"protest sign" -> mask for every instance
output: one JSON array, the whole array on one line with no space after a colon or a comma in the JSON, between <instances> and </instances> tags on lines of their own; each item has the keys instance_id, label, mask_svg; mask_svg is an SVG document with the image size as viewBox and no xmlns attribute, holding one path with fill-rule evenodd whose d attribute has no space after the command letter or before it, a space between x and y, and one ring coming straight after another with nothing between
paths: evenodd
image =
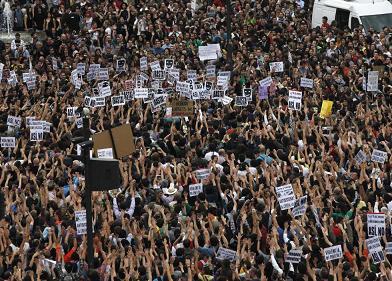
<instances>
[{"instance_id":1,"label":"protest sign","mask_svg":"<svg viewBox=\"0 0 392 281\"><path fill-rule=\"evenodd\" d=\"M155 61L150 63L150 67L152 71L157 70L161 70L160 63L159 61Z\"/></svg>"},{"instance_id":2,"label":"protest sign","mask_svg":"<svg viewBox=\"0 0 392 281\"><path fill-rule=\"evenodd\" d=\"M161 106L166 103L166 99L167 95L166 94L162 94L160 95L155 95L152 101L152 104L154 108L157 108Z\"/></svg>"},{"instance_id":3,"label":"protest sign","mask_svg":"<svg viewBox=\"0 0 392 281\"><path fill-rule=\"evenodd\" d=\"M302 249L291 249L288 254L285 260L285 262L290 263L297 264L301 261L302 253Z\"/></svg>"},{"instance_id":4,"label":"protest sign","mask_svg":"<svg viewBox=\"0 0 392 281\"><path fill-rule=\"evenodd\" d=\"M44 134L43 130L43 126L41 125L31 125L30 128L30 141L42 141L43 139L43 134Z\"/></svg>"},{"instance_id":5,"label":"protest sign","mask_svg":"<svg viewBox=\"0 0 392 281\"><path fill-rule=\"evenodd\" d=\"M216 75L216 66L214 65L207 65L206 70L206 77L209 78L214 78Z\"/></svg>"},{"instance_id":6,"label":"protest sign","mask_svg":"<svg viewBox=\"0 0 392 281\"><path fill-rule=\"evenodd\" d=\"M219 90L215 89L214 91L213 89L212 96L213 101L214 99L219 100L225 96L225 91L223 90Z\"/></svg>"},{"instance_id":7,"label":"protest sign","mask_svg":"<svg viewBox=\"0 0 392 281\"><path fill-rule=\"evenodd\" d=\"M152 73L152 79L154 80L163 81L166 79L165 75L166 77L166 72L163 70L153 70Z\"/></svg>"},{"instance_id":8,"label":"protest sign","mask_svg":"<svg viewBox=\"0 0 392 281\"><path fill-rule=\"evenodd\" d=\"M124 96L125 103L127 101L130 101L134 99L134 95L133 97L134 94L132 90L125 90L127 91L122 91L121 94L122 95Z\"/></svg>"},{"instance_id":9,"label":"protest sign","mask_svg":"<svg viewBox=\"0 0 392 281\"><path fill-rule=\"evenodd\" d=\"M220 103L221 101L223 105L227 105L231 103L233 100L233 98L226 96L225 96L221 98L220 101Z\"/></svg>"},{"instance_id":10,"label":"protest sign","mask_svg":"<svg viewBox=\"0 0 392 281\"><path fill-rule=\"evenodd\" d=\"M260 100L268 99L268 86L263 86L259 85L258 90L258 96Z\"/></svg>"},{"instance_id":11,"label":"protest sign","mask_svg":"<svg viewBox=\"0 0 392 281\"><path fill-rule=\"evenodd\" d=\"M371 156L371 160L375 162L382 163L384 163L386 161L387 157L387 152L382 151L380 150L374 149Z\"/></svg>"},{"instance_id":12,"label":"protest sign","mask_svg":"<svg viewBox=\"0 0 392 281\"><path fill-rule=\"evenodd\" d=\"M197 71L195 70L191 70L191 69L187 71L187 80L191 80L193 81L197 80Z\"/></svg>"},{"instance_id":13,"label":"protest sign","mask_svg":"<svg viewBox=\"0 0 392 281\"><path fill-rule=\"evenodd\" d=\"M119 59L116 62L116 72L119 73L124 72L126 69L126 60L123 58Z\"/></svg>"},{"instance_id":14,"label":"protest sign","mask_svg":"<svg viewBox=\"0 0 392 281\"><path fill-rule=\"evenodd\" d=\"M362 149L360 150L359 150L354 159L355 159L356 162L359 166L362 162L366 161L366 155L363 151Z\"/></svg>"},{"instance_id":15,"label":"protest sign","mask_svg":"<svg viewBox=\"0 0 392 281\"><path fill-rule=\"evenodd\" d=\"M343 257L343 255L341 245L335 245L337 246L327 247L329 248L324 248L324 253L325 259L327 262L333 260L339 259Z\"/></svg>"},{"instance_id":16,"label":"protest sign","mask_svg":"<svg viewBox=\"0 0 392 281\"><path fill-rule=\"evenodd\" d=\"M193 101L189 100L175 100L171 102L172 112L172 116L180 117L183 116L191 116L194 114L194 110Z\"/></svg>"},{"instance_id":17,"label":"protest sign","mask_svg":"<svg viewBox=\"0 0 392 281\"><path fill-rule=\"evenodd\" d=\"M68 120L69 119L72 118L76 116L76 113L77 107L67 107L66 111L67 115Z\"/></svg>"},{"instance_id":18,"label":"protest sign","mask_svg":"<svg viewBox=\"0 0 392 281\"><path fill-rule=\"evenodd\" d=\"M369 252L372 257L374 265L375 264L377 264L385 260L385 258L382 247L380 242L380 238L378 237L374 237L366 239L366 242L367 248Z\"/></svg>"},{"instance_id":19,"label":"protest sign","mask_svg":"<svg viewBox=\"0 0 392 281\"><path fill-rule=\"evenodd\" d=\"M215 48L216 47L206 46L199 46L198 48L198 52L199 58L201 61L210 60L216 60L218 57L217 52Z\"/></svg>"},{"instance_id":20,"label":"protest sign","mask_svg":"<svg viewBox=\"0 0 392 281\"><path fill-rule=\"evenodd\" d=\"M135 88L134 91L134 98L136 99L147 98L149 93L149 89L147 88Z\"/></svg>"},{"instance_id":21,"label":"protest sign","mask_svg":"<svg viewBox=\"0 0 392 281\"><path fill-rule=\"evenodd\" d=\"M111 98L111 102L112 106L120 106L125 105L125 99L124 95L119 95L117 96L112 96Z\"/></svg>"},{"instance_id":22,"label":"protest sign","mask_svg":"<svg viewBox=\"0 0 392 281\"><path fill-rule=\"evenodd\" d=\"M111 90L109 81L103 81L99 83L98 82L99 96L104 97L110 96L111 94Z\"/></svg>"},{"instance_id":23,"label":"protest sign","mask_svg":"<svg viewBox=\"0 0 392 281\"><path fill-rule=\"evenodd\" d=\"M198 194L203 192L203 186L200 182L199 184L193 184L189 185L189 196L192 197L197 196Z\"/></svg>"},{"instance_id":24,"label":"protest sign","mask_svg":"<svg viewBox=\"0 0 392 281\"><path fill-rule=\"evenodd\" d=\"M277 72L275 73L283 72L284 70L284 63L282 62L273 62L269 63L271 73L272 72Z\"/></svg>"},{"instance_id":25,"label":"protest sign","mask_svg":"<svg viewBox=\"0 0 392 281\"><path fill-rule=\"evenodd\" d=\"M308 88L312 89L313 87L313 79L312 79L301 77L300 84L300 86L304 88Z\"/></svg>"},{"instance_id":26,"label":"protest sign","mask_svg":"<svg viewBox=\"0 0 392 281\"><path fill-rule=\"evenodd\" d=\"M367 213L367 232L369 237L378 236L383 236L385 233L385 214L383 213Z\"/></svg>"},{"instance_id":27,"label":"protest sign","mask_svg":"<svg viewBox=\"0 0 392 281\"><path fill-rule=\"evenodd\" d=\"M20 127L22 122L21 117L19 117L8 115L7 120L7 126L18 127L18 128Z\"/></svg>"},{"instance_id":28,"label":"protest sign","mask_svg":"<svg viewBox=\"0 0 392 281\"><path fill-rule=\"evenodd\" d=\"M108 68L100 68L98 72L98 80L102 81L103 80L109 80L109 73Z\"/></svg>"},{"instance_id":29,"label":"protest sign","mask_svg":"<svg viewBox=\"0 0 392 281\"><path fill-rule=\"evenodd\" d=\"M294 204L294 209L293 207L292 213L294 217L301 216L306 212L307 205L306 207L307 199L307 195L305 195L296 200Z\"/></svg>"},{"instance_id":30,"label":"protest sign","mask_svg":"<svg viewBox=\"0 0 392 281\"><path fill-rule=\"evenodd\" d=\"M301 110L302 104L302 92L290 90L289 91L288 108L294 110Z\"/></svg>"},{"instance_id":31,"label":"protest sign","mask_svg":"<svg viewBox=\"0 0 392 281\"><path fill-rule=\"evenodd\" d=\"M16 146L16 142L15 137L1 137L1 148L14 148Z\"/></svg>"},{"instance_id":32,"label":"protest sign","mask_svg":"<svg viewBox=\"0 0 392 281\"><path fill-rule=\"evenodd\" d=\"M80 117L80 118L75 119L75 123L78 129L83 128L83 118Z\"/></svg>"},{"instance_id":33,"label":"protest sign","mask_svg":"<svg viewBox=\"0 0 392 281\"><path fill-rule=\"evenodd\" d=\"M87 225L86 210L82 210L80 211L75 211L75 222L77 231L77 235L82 235L87 234Z\"/></svg>"},{"instance_id":34,"label":"protest sign","mask_svg":"<svg viewBox=\"0 0 392 281\"><path fill-rule=\"evenodd\" d=\"M210 170L208 169L200 169L195 171L196 178L200 180L208 178L210 174Z\"/></svg>"},{"instance_id":35,"label":"protest sign","mask_svg":"<svg viewBox=\"0 0 392 281\"><path fill-rule=\"evenodd\" d=\"M322 118L326 118L330 116L332 113L332 111L333 101L325 100L323 100L321 109L320 113L320 117Z\"/></svg>"},{"instance_id":36,"label":"protest sign","mask_svg":"<svg viewBox=\"0 0 392 281\"><path fill-rule=\"evenodd\" d=\"M281 210L284 210L289 209L294 207L296 199L291 183L286 185L280 186L275 188L277 198L280 205Z\"/></svg>"},{"instance_id":37,"label":"protest sign","mask_svg":"<svg viewBox=\"0 0 392 281\"><path fill-rule=\"evenodd\" d=\"M216 257L219 260L227 260L234 261L236 258L236 251L221 247L220 246L217 252Z\"/></svg>"},{"instance_id":38,"label":"protest sign","mask_svg":"<svg viewBox=\"0 0 392 281\"><path fill-rule=\"evenodd\" d=\"M235 106L247 106L248 104L248 102L247 97L240 96L236 96L235 99Z\"/></svg>"},{"instance_id":39,"label":"protest sign","mask_svg":"<svg viewBox=\"0 0 392 281\"><path fill-rule=\"evenodd\" d=\"M246 97L249 103L250 100L251 102L252 100L252 88L243 88L242 91L242 95Z\"/></svg>"},{"instance_id":40,"label":"protest sign","mask_svg":"<svg viewBox=\"0 0 392 281\"><path fill-rule=\"evenodd\" d=\"M270 86L273 81L271 77L269 76L259 81L259 85L262 86L268 86L266 87Z\"/></svg>"},{"instance_id":41,"label":"protest sign","mask_svg":"<svg viewBox=\"0 0 392 281\"><path fill-rule=\"evenodd\" d=\"M164 69L166 70L174 68L174 60L172 59L165 59L164 62Z\"/></svg>"},{"instance_id":42,"label":"protest sign","mask_svg":"<svg viewBox=\"0 0 392 281\"><path fill-rule=\"evenodd\" d=\"M113 159L113 149L111 148L105 148L101 149L98 149L97 152L97 157L103 159Z\"/></svg>"},{"instance_id":43,"label":"protest sign","mask_svg":"<svg viewBox=\"0 0 392 281\"><path fill-rule=\"evenodd\" d=\"M378 71L370 71L368 72L367 87L367 91L378 91L378 75L379 75Z\"/></svg>"},{"instance_id":44,"label":"protest sign","mask_svg":"<svg viewBox=\"0 0 392 281\"><path fill-rule=\"evenodd\" d=\"M78 63L77 66L77 72L81 75L85 75L86 65L85 63Z\"/></svg>"},{"instance_id":45,"label":"protest sign","mask_svg":"<svg viewBox=\"0 0 392 281\"><path fill-rule=\"evenodd\" d=\"M391 253L392 255L392 242L387 242L385 248L385 253L390 255Z\"/></svg>"},{"instance_id":46,"label":"protest sign","mask_svg":"<svg viewBox=\"0 0 392 281\"><path fill-rule=\"evenodd\" d=\"M104 107L106 105L106 101L105 97L95 97L91 99L91 104L94 104L94 106L91 106L96 108L100 107Z\"/></svg>"},{"instance_id":47,"label":"protest sign","mask_svg":"<svg viewBox=\"0 0 392 281\"><path fill-rule=\"evenodd\" d=\"M148 64L147 57L141 57L139 62L140 70L143 71L147 71L148 69Z\"/></svg>"}]
</instances>

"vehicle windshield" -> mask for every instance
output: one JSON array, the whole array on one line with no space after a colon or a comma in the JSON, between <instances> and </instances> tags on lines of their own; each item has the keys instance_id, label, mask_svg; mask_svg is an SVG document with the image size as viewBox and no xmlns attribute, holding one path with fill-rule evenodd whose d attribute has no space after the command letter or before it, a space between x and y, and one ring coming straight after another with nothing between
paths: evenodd
<instances>
[{"instance_id":1,"label":"vehicle windshield","mask_svg":"<svg viewBox=\"0 0 392 281\"><path fill-rule=\"evenodd\" d=\"M365 30L369 30L369 28L373 28L375 31L380 32L384 27L388 26L392 26L392 14L382 14L382 15L360 16L362 23L365 28Z\"/></svg>"}]
</instances>

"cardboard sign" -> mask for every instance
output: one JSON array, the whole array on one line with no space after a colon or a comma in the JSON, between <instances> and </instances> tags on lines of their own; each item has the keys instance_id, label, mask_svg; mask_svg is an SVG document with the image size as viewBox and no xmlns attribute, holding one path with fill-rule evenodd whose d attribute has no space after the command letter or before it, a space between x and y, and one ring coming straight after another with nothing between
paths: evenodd
<instances>
[{"instance_id":1,"label":"cardboard sign","mask_svg":"<svg viewBox=\"0 0 392 281\"><path fill-rule=\"evenodd\" d=\"M78 63L77 66L77 70L80 75L85 75L86 66L85 63Z\"/></svg>"},{"instance_id":2,"label":"cardboard sign","mask_svg":"<svg viewBox=\"0 0 392 281\"><path fill-rule=\"evenodd\" d=\"M300 84L300 86L304 88L308 88L312 89L313 87L313 79L309 79L307 78L301 77Z\"/></svg>"},{"instance_id":3,"label":"cardboard sign","mask_svg":"<svg viewBox=\"0 0 392 281\"><path fill-rule=\"evenodd\" d=\"M378 237L374 237L366 239L366 242L367 248L372 257L374 265L382 262L386 259L385 258L382 247L380 242L380 238Z\"/></svg>"},{"instance_id":4,"label":"cardboard sign","mask_svg":"<svg viewBox=\"0 0 392 281\"><path fill-rule=\"evenodd\" d=\"M77 231L77 235L82 235L87 234L87 225L86 210L81 210L83 211L75 211L75 222Z\"/></svg>"},{"instance_id":5,"label":"cardboard sign","mask_svg":"<svg viewBox=\"0 0 392 281\"><path fill-rule=\"evenodd\" d=\"M224 96L224 97L220 99L220 103L221 101L223 105L227 105L231 103L233 100L233 98L226 96Z\"/></svg>"},{"instance_id":6,"label":"cardboard sign","mask_svg":"<svg viewBox=\"0 0 392 281\"><path fill-rule=\"evenodd\" d=\"M98 83L99 95L99 96L104 97L106 97L111 95L111 90L109 81L105 81Z\"/></svg>"},{"instance_id":7,"label":"cardboard sign","mask_svg":"<svg viewBox=\"0 0 392 281\"><path fill-rule=\"evenodd\" d=\"M207 65L206 70L206 77L208 78L212 78L216 77L216 66L214 65Z\"/></svg>"},{"instance_id":8,"label":"cardboard sign","mask_svg":"<svg viewBox=\"0 0 392 281\"><path fill-rule=\"evenodd\" d=\"M333 260L339 259L343 257L343 255L341 245L336 245L338 246L327 247L329 248L324 248L324 253L325 259L327 262Z\"/></svg>"},{"instance_id":9,"label":"cardboard sign","mask_svg":"<svg viewBox=\"0 0 392 281\"><path fill-rule=\"evenodd\" d=\"M97 156L98 149L102 149L113 148L113 155L118 159L131 154L135 151L134 139L130 124L126 124L113 128L110 130L106 130L92 136L94 144L94 151Z\"/></svg>"},{"instance_id":10,"label":"cardboard sign","mask_svg":"<svg viewBox=\"0 0 392 281\"><path fill-rule=\"evenodd\" d=\"M258 96L260 100L268 99L268 86L263 86L259 85L258 90L259 90L258 92Z\"/></svg>"},{"instance_id":11,"label":"cardboard sign","mask_svg":"<svg viewBox=\"0 0 392 281\"><path fill-rule=\"evenodd\" d=\"M288 108L294 110L301 110L302 104L302 92L289 90Z\"/></svg>"},{"instance_id":12,"label":"cardboard sign","mask_svg":"<svg viewBox=\"0 0 392 281\"><path fill-rule=\"evenodd\" d=\"M190 84L186 82L182 82L178 81L176 83L176 91L181 92L189 92L190 90Z\"/></svg>"},{"instance_id":13,"label":"cardboard sign","mask_svg":"<svg viewBox=\"0 0 392 281\"><path fill-rule=\"evenodd\" d=\"M378 80L379 72L377 71L370 71L368 72L367 87L367 91L378 91Z\"/></svg>"},{"instance_id":14,"label":"cardboard sign","mask_svg":"<svg viewBox=\"0 0 392 281\"><path fill-rule=\"evenodd\" d=\"M301 261L302 253L302 249L291 249L288 254L285 260L285 262L290 263L297 264Z\"/></svg>"},{"instance_id":15,"label":"cardboard sign","mask_svg":"<svg viewBox=\"0 0 392 281\"><path fill-rule=\"evenodd\" d=\"M355 158L354 158L358 165L359 165L365 161L366 161L366 155L363 151L362 149L356 154Z\"/></svg>"},{"instance_id":16,"label":"cardboard sign","mask_svg":"<svg viewBox=\"0 0 392 281\"><path fill-rule=\"evenodd\" d=\"M383 236L385 233L385 227L386 229L385 222L385 214L383 213L368 213L367 216L367 232L369 237L378 236Z\"/></svg>"},{"instance_id":17,"label":"cardboard sign","mask_svg":"<svg viewBox=\"0 0 392 281\"><path fill-rule=\"evenodd\" d=\"M100 68L98 74L98 80L102 81L105 80L109 80L109 73L108 68Z\"/></svg>"},{"instance_id":18,"label":"cardboard sign","mask_svg":"<svg viewBox=\"0 0 392 281\"><path fill-rule=\"evenodd\" d=\"M155 95L155 96L152 101L152 104L154 108L156 108L160 107L164 104L166 103L166 97L168 97L164 94L162 95Z\"/></svg>"},{"instance_id":19,"label":"cardboard sign","mask_svg":"<svg viewBox=\"0 0 392 281\"><path fill-rule=\"evenodd\" d=\"M125 105L125 99L124 95L119 95L117 96L112 96L111 98L111 102L112 106L120 106Z\"/></svg>"},{"instance_id":20,"label":"cardboard sign","mask_svg":"<svg viewBox=\"0 0 392 281\"><path fill-rule=\"evenodd\" d=\"M270 64L269 62L270 70L272 73L276 73L283 72L284 70L284 63L282 62L271 62Z\"/></svg>"},{"instance_id":21,"label":"cardboard sign","mask_svg":"<svg viewBox=\"0 0 392 281\"><path fill-rule=\"evenodd\" d=\"M282 186L276 187L276 194L278 201L280 205L281 210L284 210L289 209L294 207L296 200L296 198L291 184L287 184Z\"/></svg>"},{"instance_id":22,"label":"cardboard sign","mask_svg":"<svg viewBox=\"0 0 392 281\"><path fill-rule=\"evenodd\" d=\"M75 123L78 129L83 128L83 118L77 118L76 120L75 118Z\"/></svg>"},{"instance_id":23,"label":"cardboard sign","mask_svg":"<svg viewBox=\"0 0 392 281\"><path fill-rule=\"evenodd\" d=\"M218 100L222 99L225 95L225 91L221 90L219 90L215 89L212 94L212 99L214 100Z\"/></svg>"},{"instance_id":24,"label":"cardboard sign","mask_svg":"<svg viewBox=\"0 0 392 281\"><path fill-rule=\"evenodd\" d=\"M252 92L253 94L252 88L243 88L242 91L242 95L246 97L249 103L250 100L251 102L252 100Z\"/></svg>"},{"instance_id":25,"label":"cardboard sign","mask_svg":"<svg viewBox=\"0 0 392 281\"><path fill-rule=\"evenodd\" d=\"M386 161L387 157L387 152L385 152L380 150L374 149L371 156L371 160L378 163L384 163Z\"/></svg>"},{"instance_id":26,"label":"cardboard sign","mask_svg":"<svg viewBox=\"0 0 392 281\"><path fill-rule=\"evenodd\" d=\"M172 109L172 116L175 117L182 117L186 116L188 117L193 116L194 112L194 108L193 101L189 100L174 100L176 101L172 101L171 105Z\"/></svg>"},{"instance_id":27,"label":"cardboard sign","mask_svg":"<svg viewBox=\"0 0 392 281\"><path fill-rule=\"evenodd\" d=\"M331 116L332 112L333 101L325 100L323 100L321 109L320 113L320 117L322 118L326 118L330 116Z\"/></svg>"},{"instance_id":28,"label":"cardboard sign","mask_svg":"<svg viewBox=\"0 0 392 281\"><path fill-rule=\"evenodd\" d=\"M196 170L195 173L197 179L202 180L208 178L210 175L210 170L208 169L198 169L200 170Z\"/></svg>"},{"instance_id":29,"label":"cardboard sign","mask_svg":"<svg viewBox=\"0 0 392 281\"><path fill-rule=\"evenodd\" d=\"M301 216L304 214L305 214L307 206L307 195L305 195L296 200L294 204L294 209L293 207L292 213L294 217Z\"/></svg>"},{"instance_id":30,"label":"cardboard sign","mask_svg":"<svg viewBox=\"0 0 392 281\"><path fill-rule=\"evenodd\" d=\"M127 91L122 91L121 94L122 95L124 96L124 100L126 101L130 101L134 99L134 94L133 90L125 90Z\"/></svg>"},{"instance_id":31,"label":"cardboard sign","mask_svg":"<svg viewBox=\"0 0 392 281\"><path fill-rule=\"evenodd\" d=\"M199 46L198 48L198 52L199 58L201 61L210 60L216 60L218 57L215 47L207 46Z\"/></svg>"},{"instance_id":32,"label":"cardboard sign","mask_svg":"<svg viewBox=\"0 0 392 281\"><path fill-rule=\"evenodd\" d=\"M216 257L219 260L227 260L234 261L236 258L236 251L221 247L220 246L217 252Z\"/></svg>"},{"instance_id":33,"label":"cardboard sign","mask_svg":"<svg viewBox=\"0 0 392 281\"><path fill-rule=\"evenodd\" d=\"M43 126L41 125L31 125L30 128L30 141L36 141L38 142L43 140L43 134L44 134L43 130Z\"/></svg>"},{"instance_id":34,"label":"cardboard sign","mask_svg":"<svg viewBox=\"0 0 392 281\"><path fill-rule=\"evenodd\" d=\"M151 63L150 62L150 67L152 71L157 70L161 70L160 63L159 61L155 61Z\"/></svg>"},{"instance_id":35,"label":"cardboard sign","mask_svg":"<svg viewBox=\"0 0 392 281\"><path fill-rule=\"evenodd\" d=\"M259 81L259 85L262 86L268 86L266 87L270 86L273 81L271 77L269 76Z\"/></svg>"},{"instance_id":36,"label":"cardboard sign","mask_svg":"<svg viewBox=\"0 0 392 281\"><path fill-rule=\"evenodd\" d=\"M116 62L116 72L119 73L124 72L126 69L126 60L123 58L119 59Z\"/></svg>"},{"instance_id":37,"label":"cardboard sign","mask_svg":"<svg viewBox=\"0 0 392 281\"><path fill-rule=\"evenodd\" d=\"M103 159L113 159L113 149L111 148L106 148L102 149L98 149L97 152L97 157Z\"/></svg>"},{"instance_id":38,"label":"cardboard sign","mask_svg":"<svg viewBox=\"0 0 392 281\"><path fill-rule=\"evenodd\" d=\"M166 77L166 72L163 70L153 70L152 73L152 79L154 80L163 81L166 79L165 75Z\"/></svg>"},{"instance_id":39,"label":"cardboard sign","mask_svg":"<svg viewBox=\"0 0 392 281\"><path fill-rule=\"evenodd\" d=\"M195 184L189 185L189 196L192 197L196 196L201 193L203 192L203 186L200 182L199 184Z\"/></svg>"},{"instance_id":40,"label":"cardboard sign","mask_svg":"<svg viewBox=\"0 0 392 281\"><path fill-rule=\"evenodd\" d=\"M140 70L143 71L147 71L148 69L148 64L147 57L141 57L139 63L140 61ZM159 65L159 62L158 63Z\"/></svg>"},{"instance_id":41,"label":"cardboard sign","mask_svg":"<svg viewBox=\"0 0 392 281\"><path fill-rule=\"evenodd\" d=\"M97 108L100 107L105 107L106 105L106 101L105 97L95 97L91 99L91 107Z\"/></svg>"},{"instance_id":42,"label":"cardboard sign","mask_svg":"<svg viewBox=\"0 0 392 281\"><path fill-rule=\"evenodd\" d=\"M66 111L67 115L67 118L70 119L76 116L76 113L77 107L67 107Z\"/></svg>"},{"instance_id":43,"label":"cardboard sign","mask_svg":"<svg viewBox=\"0 0 392 281\"><path fill-rule=\"evenodd\" d=\"M89 72L94 73L96 76L98 73L100 68L100 64L90 64L89 67Z\"/></svg>"},{"instance_id":44,"label":"cardboard sign","mask_svg":"<svg viewBox=\"0 0 392 281\"><path fill-rule=\"evenodd\" d=\"M16 142L15 137L1 137L1 148L14 148L16 146Z\"/></svg>"},{"instance_id":45,"label":"cardboard sign","mask_svg":"<svg viewBox=\"0 0 392 281\"><path fill-rule=\"evenodd\" d=\"M240 96L236 96L235 99L235 106L247 106L248 104L248 102L247 97Z\"/></svg>"}]
</instances>

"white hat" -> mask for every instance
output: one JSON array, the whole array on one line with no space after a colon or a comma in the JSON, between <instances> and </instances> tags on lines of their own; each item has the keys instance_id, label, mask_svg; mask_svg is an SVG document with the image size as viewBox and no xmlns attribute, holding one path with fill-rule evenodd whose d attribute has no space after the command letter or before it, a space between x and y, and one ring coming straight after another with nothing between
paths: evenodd
<instances>
[{"instance_id":1,"label":"white hat","mask_svg":"<svg viewBox=\"0 0 392 281\"><path fill-rule=\"evenodd\" d=\"M169 188L164 188L162 189L164 193L164 194L168 195L172 195L176 193L177 192L177 188L174 187L174 183L170 183L170 184Z\"/></svg>"}]
</instances>

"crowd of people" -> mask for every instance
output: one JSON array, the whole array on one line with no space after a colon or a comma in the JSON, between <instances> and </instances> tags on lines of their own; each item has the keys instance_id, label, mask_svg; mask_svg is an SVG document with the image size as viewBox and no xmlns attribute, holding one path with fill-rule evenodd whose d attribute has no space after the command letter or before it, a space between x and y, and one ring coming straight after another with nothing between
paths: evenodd
<instances>
[{"instance_id":1,"label":"crowd of people","mask_svg":"<svg viewBox=\"0 0 392 281\"><path fill-rule=\"evenodd\" d=\"M15 32L30 32L31 40L23 40L18 33L11 44L0 42L0 134L2 139L0 174L0 280L112 280L198 280L202 281L245 280L392 280L391 262L392 156L391 26L378 30L339 28L333 20L325 18L322 26L311 28L311 3L291 0L232 1L231 36L227 33L228 23L226 1L163 1L96 1L88 0L66 1L11 1ZM77 145L70 140L83 134L83 126L70 108L90 109L89 131L92 135L123 124L131 124L136 151L119 160L123 181L121 189L93 193L94 258L92 264L87 264L87 238L76 225L77 213L86 209L84 163L70 156L77 154ZM177 100L192 101L193 114L176 117L171 106ZM199 51L202 46L214 46L216 59L201 60ZM136 98L137 88L148 89L152 97ZM302 92L302 97L293 104L289 97L291 91ZM379 71L375 82L367 78L372 71ZM196 85L202 85L203 96L195 95ZM102 99L90 100L102 95L109 84L109 94ZM370 243L375 236L380 242L381 250ZM122 96L120 105L114 105L112 97ZM283 62L283 69L278 71L273 62ZM154 103L158 94L165 98L158 105ZM377 86L367 92L367 84L371 82ZM332 111L322 107L328 100ZM301 78L308 78L305 88ZM182 91L184 84L188 84L188 91ZM102 77L109 82L102 86ZM382 218L374 224L373 217ZM155 79L163 73L163 80Z\"/></svg>"}]
</instances>

